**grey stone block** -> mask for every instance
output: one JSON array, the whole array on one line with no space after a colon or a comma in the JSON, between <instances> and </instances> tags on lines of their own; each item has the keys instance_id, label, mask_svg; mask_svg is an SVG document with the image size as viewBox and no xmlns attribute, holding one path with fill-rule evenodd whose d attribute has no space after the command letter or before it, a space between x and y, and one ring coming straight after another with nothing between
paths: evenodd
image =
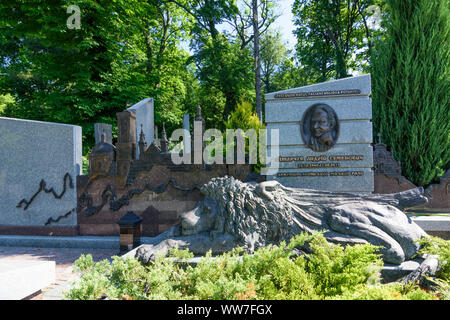
<instances>
[{"instance_id":1,"label":"grey stone block","mask_svg":"<svg viewBox=\"0 0 450 320\"><path fill-rule=\"evenodd\" d=\"M352 89L356 89L360 90L360 95L370 95L371 91L371 75L369 74L335 80L334 80L317 84L296 88L269 93L265 95L266 101L274 98L275 94L284 93L310 92L317 91L345 90Z\"/></svg>"},{"instance_id":2,"label":"grey stone block","mask_svg":"<svg viewBox=\"0 0 450 320\"><path fill-rule=\"evenodd\" d=\"M0 260L0 300L18 300L23 299L54 283L56 279L56 270L55 261L6 260Z\"/></svg>"},{"instance_id":3,"label":"grey stone block","mask_svg":"<svg viewBox=\"0 0 450 320\"><path fill-rule=\"evenodd\" d=\"M82 164L81 127L63 124L0 117L0 176L0 195L1 199L0 220L0 225L37 226L51 225L72 226L77 225L77 219L74 211L77 205L76 184L76 176L80 174Z\"/></svg>"},{"instance_id":4,"label":"grey stone block","mask_svg":"<svg viewBox=\"0 0 450 320\"><path fill-rule=\"evenodd\" d=\"M105 249L117 249L119 253L119 236L77 236L73 237L59 236L33 236L11 235L0 235L0 246L9 247L28 247L51 248L82 248ZM154 237L141 237L141 243L146 244L152 244L160 241L160 236Z\"/></svg>"},{"instance_id":5,"label":"grey stone block","mask_svg":"<svg viewBox=\"0 0 450 320\"><path fill-rule=\"evenodd\" d=\"M383 284L384 283L392 282L397 280L409 274L417 269L420 265L423 259L418 259L414 260L410 260L406 261L399 265L387 264L384 265L381 271L381 276Z\"/></svg>"},{"instance_id":6,"label":"grey stone block","mask_svg":"<svg viewBox=\"0 0 450 320\"><path fill-rule=\"evenodd\" d=\"M106 142L112 144L112 126L111 124L101 123L95 123L94 126L94 132L95 140L95 144L97 144L101 142L101 135L105 132Z\"/></svg>"},{"instance_id":7,"label":"grey stone block","mask_svg":"<svg viewBox=\"0 0 450 320\"><path fill-rule=\"evenodd\" d=\"M449 232L450 230L450 217L442 216L415 216L411 217L412 222L413 221L426 231L438 231Z\"/></svg>"},{"instance_id":8,"label":"grey stone block","mask_svg":"<svg viewBox=\"0 0 450 320\"><path fill-rule=\"evenodd\" d=\"M374 188L373 174L371 170L373 166L372 135L372 111L370 94L371 90L371 75L352 77L296 88L266 94L266 120L268 152L269 159L277 154L277 147L280 157L293 157L324 156L329 160L316 162L300 161L282 162L278 164L270 163L268 169L261 172L268 174L268 179L275 179L285 185L291 187L335 191L360 192L372 192ZM277 177L272 174L278 170L273 168L280 168L280 172L296 172L300 173L311 172L324 173L333 171L340 172L344 170L349 172L364 171L364 176L334 176L320 177L305 176ZM334 155L347 156L362 156L362 160L342 161L333 160L327 158ZM309 109L316 104L325 104L329 106L316 109ZM306 145L311 142L311 148ZM272 135L272 130L276 130Z\"/></svg>"},{"instance_id":9,"label":"grey stone block","mask_svg":"<svg viewBox=\"0 0 450 320\"><path fill-rule=\"evenodd\" d=\"M330 98L298 99L283 99L271 100L266 103L266 110L265 119L266 123L281 122L286 122L301 121L304 113L308 108L315 104L324 103L328 105L334 109L339 120L359 119L370 120L372 116L371 98L367 96L359 96L355 97Z\"/></svg>"},{"instance_id":10,"label":"grey stone block","mask_svg":"<svg viewBox=\"0 0 450 320\"><path fill-rule=\"evenodd\" d=\"M340 132L336 144L358 144L365 143L367 144L372 143L372 123L367 120L355 120L353 121L344 121L340 122ZM267 144L272 146L271 131L273 129L279 129L279 145L300 145L304 146L305 144L301 135L301 122L295 123L267 123L266 127L267 129Z\"/></svg>"},{"instance_id":11,"label":"grey stone block","mask_svg":"<svg viewBox=\"0 0 450 320\"><path fill-rule=\"evenodd\" d=\"M108 249L115 249L119 250L119 236L115 237L95 236L78 236L74 237L56 236L32 236L10 235L0 235L0 246L13 247L28 247L51 248L85 248Z\"/></svg>"},{"instance_id":12,"label":"grey stone block","mask_svg":"<svg viewBox=\"0 0 450 320\"><path fill-rule=\"evenodd\" d=\"M141 130L141 124L144 133L146 141L148 147L153 142L154 136L154 103L153 98L145 98L127 109L133 112L136 116L136 137L139 137ZM140 150L136 153L140 155ZM139 150L138 144L137 147Z\"/></svg>"}]
</instances>

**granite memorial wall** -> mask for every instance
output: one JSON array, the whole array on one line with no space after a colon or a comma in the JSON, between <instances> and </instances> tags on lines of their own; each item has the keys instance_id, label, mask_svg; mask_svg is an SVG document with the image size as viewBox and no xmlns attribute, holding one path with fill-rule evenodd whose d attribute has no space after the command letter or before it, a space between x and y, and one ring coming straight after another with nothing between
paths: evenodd
<instances>
[{"instance_id":1,"label":"granite memorial wall","mask_svg":"<svg viewBox=\"0 0 450 320\"><path fill-rule=\"evenodd\" d=\"M275 148L279 148L279 157L270 161L268 165L267 180L276 180L289 187L348 192L373 192L374 188L372 130L371 83L370 74L342 79L271 93L265 95L266 103L265 121L268 134L268 154ZM271 129L277 129L279 138L278 144L271 136Z\"/></svg>"},{"instance_id":2,"label":"granite memorial wall","mask_svg":"<svg viewBox=\"0 0 450 320\"><path fill-rule=\"evenodd\" d=\"M81 171L82 161L82 149L81 126L0 117L0 234L72 235L76 234L77 218L76 212L77 201L76 180Z\"/></svg>"}]
</instances>

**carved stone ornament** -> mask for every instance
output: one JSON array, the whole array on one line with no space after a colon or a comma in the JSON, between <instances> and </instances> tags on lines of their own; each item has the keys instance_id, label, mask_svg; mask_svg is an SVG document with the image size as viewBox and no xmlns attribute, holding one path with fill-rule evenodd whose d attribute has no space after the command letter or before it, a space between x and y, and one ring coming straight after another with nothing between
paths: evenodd
<instances>
[{"instance_id":1,"label":"carved stone ornament","mask_svg":"<svg viewBox=\"0 0 450 320\"><path fill-rule=\"evenodd\" d=\"M308 108L305 112L303 116L301 130L302 137L304 142L308 147L317 152L322 152L327 151L335 145L339 135L339 121L335 111L329 105L323 104L315 104Z\"/></svg>"}]
</instances>

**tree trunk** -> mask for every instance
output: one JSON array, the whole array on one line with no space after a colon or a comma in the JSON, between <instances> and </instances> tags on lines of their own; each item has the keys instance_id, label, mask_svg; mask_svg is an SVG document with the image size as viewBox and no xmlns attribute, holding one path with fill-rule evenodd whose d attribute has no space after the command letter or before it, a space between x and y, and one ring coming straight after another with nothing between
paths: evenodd
<instances>
[{"instance_id":1,"label":"tree trunk","mask_svg":"<svg viewBox=\"0 0 450 320\"><path fill-rule=\"evenodd\" d=\"M256 105L256 112L261 124L263 123L262 114L262 108L261 85L261 78L260 71L261 67L260 62L259 34L258 19L258 0L252 0L253 18L254 43L254 54L255 76L255 83Z\"/></svg>"},{"instance_id":2,"label":"tree trunk","mask_svg":"<svg viewBox=\"0 0 450 320\"><path fill-rule=\"evenodd\" d=\"M336 79L344 78L348 77L347 70L346 62L340 45L336 45L335 47L336 53Z\"/></svg>"}]
</instances>

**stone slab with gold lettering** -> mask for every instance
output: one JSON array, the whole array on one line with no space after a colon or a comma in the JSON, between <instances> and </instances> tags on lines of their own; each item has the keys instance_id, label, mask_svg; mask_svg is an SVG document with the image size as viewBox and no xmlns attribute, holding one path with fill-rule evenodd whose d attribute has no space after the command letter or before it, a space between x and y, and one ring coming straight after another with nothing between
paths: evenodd
<instances>
[{"instance_id":1,"label":"stone slab with gold lettering","mask_svg":"<svg viewBox=\"0 0 450 320\"><path fill-rule=\"evenodd\" d=\"M267 166L267 180L276 180L289 187L348 192L373 192L374 188L372 135L372 126L371 79L370 74L367 74L266 94L265 114L266 127L268 131L267 148L270 161Z\"/></svg>"}]
</instances>

